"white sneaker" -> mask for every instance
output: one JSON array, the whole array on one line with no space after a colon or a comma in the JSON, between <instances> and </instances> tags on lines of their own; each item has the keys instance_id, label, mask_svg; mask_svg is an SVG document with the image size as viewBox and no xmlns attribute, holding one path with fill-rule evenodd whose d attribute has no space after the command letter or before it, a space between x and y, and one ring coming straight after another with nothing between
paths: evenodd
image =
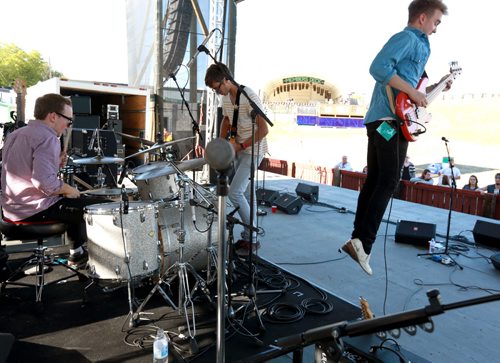
<instances>
[{"instance_id":1,"label":"white sneaker","mask_svg":"<svg viewBox=\"0 0 500 363\"><path fill-rule=\"evenodd\" d=\"M368 275L372 275L373 273L371 268L369 264L370 255L365 253L363 247L362 243L357 237L348 241L341 247L343 251L347 253L354 260L355 260Z\"/></svg>"}]
</instances>

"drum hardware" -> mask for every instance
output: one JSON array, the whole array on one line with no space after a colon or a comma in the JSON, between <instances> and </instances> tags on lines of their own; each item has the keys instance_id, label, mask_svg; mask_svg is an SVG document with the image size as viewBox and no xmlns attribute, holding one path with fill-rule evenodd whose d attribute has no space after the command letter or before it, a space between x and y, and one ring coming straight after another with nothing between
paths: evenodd
<instances>
[{"instance_id":1,"label":"drum hardware","mask_svg":"<svg viewBox=\"0 0 500 363\"><path fill-rule=\"evenodd\" d=\"M192 139L194 139L194 136L190 137L188 137L177 140L156 145L144 150L138 152L129 156L125 157L125 160L131 158L160 149L172 145L182 142Z\"/></svg>"},{"instance_id":2,"label":"drum hardware","mask_svg":"<svg viewBox=\"0 0 500 363\"><path fill-rule=\"evenodd\" d=\"M185 222L185 201L189 199L190 191L188 177L184 175L178 179L181 198L177 201L180 220L179 227L176 231L177 239L179 246L179 260L169 267L165 273L160 275L159 280L131 318L130 325L135 327L145 305L157 290L173 308L179 310L179 314L184 314L188 334L191 339L194 339L196 332L196 326L194 306L192 296L196 290L200 289L211 303L211 299L205 282L198 274L191 264L185 262L184 255L185 239L186 235ZM170 288L171 284L175 279L179 279L179 286L178 307L170 300L160 285L165 284ZM194 277L196 283L191 291L189 281L189 274ZM191 307L191 314L188 312Z\"/></svg>"}]
</instances>

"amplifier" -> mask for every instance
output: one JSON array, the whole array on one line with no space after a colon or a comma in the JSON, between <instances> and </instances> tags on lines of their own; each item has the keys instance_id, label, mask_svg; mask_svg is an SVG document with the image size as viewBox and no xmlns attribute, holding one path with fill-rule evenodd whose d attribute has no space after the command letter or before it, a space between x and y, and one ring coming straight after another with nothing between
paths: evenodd
<instances>
[{"instance_id":1,"label":"amplifier","mask_svg":"<svg viewBox=\"0 0 500 363\"><path fill-rule=\"evenodd\" d=\"M402 220L397 223L395 238L395 242L417 245L425 247L429 246L429 241L435 237L436 233L436 225L434 224L425 223L410 221Z\"/></svg>"}]
</instances>

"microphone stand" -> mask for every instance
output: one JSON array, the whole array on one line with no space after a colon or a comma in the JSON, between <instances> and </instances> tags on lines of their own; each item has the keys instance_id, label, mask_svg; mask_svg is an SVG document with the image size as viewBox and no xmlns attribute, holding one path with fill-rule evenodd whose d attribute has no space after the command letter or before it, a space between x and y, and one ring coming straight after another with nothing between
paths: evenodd
<instances>
[{"instance_id":1,"label":"microphone stand","mask_svg":"<svg viewBox=\"0 0 500 363\"><path fill-rule=\"evenodd\" d=\"M449 240L451 221L451 216L456 186L456 180L454 174L453 166L453 162L451 161L450 152L448 145L448 140L443 137L442 139L445 143L445 145L448 157L449 164L450 166L452 183L450 193L449 207L447 225L447 230L445 244L445 250L439 253L437 252L432 252L419 254L416 256L425 256L444 255L448 256L452 262L462 270L464 268L450 255L449 250Z\"/></svg>"},{"instance_id":2,"label":"microphone stand","mask_svg":"<svg viewBox=\"0 0 500 363\"><path fill-rule=\"evenodd\" d=\"M440 300L440 295L439 290L435 289L427 292L429 304L423 308L370 319L350 322L344 321L311 329L298 334L278 339L274 342L277 346L274 353L269 352L267 357L259 357L269 359L276 355L283 354L279 351L294 349L298 347L304 347L316 343L320 343L328 348L324 350L327 356L327 360L321 360L327 362L338 362L343 352L344 348L342 340L343 336L355 337L375 333L381 331L416 325L427 324L433 324L431 317L435 315L441 314L449 310L491 302L500 300L500 294L489 295L482 297L465 300L449 304L442 304Z\"/></svg>"},{"instance_id":3,"label":"microphone stand","mask_svg":"<svg viewBox=\"0 0 500 363\"><path fill-rule=\"evenodd\" d=\"M186 107L190 116L192 123L193 136L195 136L197 133L199 137L203 142L203 138L200 131L199 124L195 119L191 111L188 103L185 98L184 93L180 87L178 83L174 73L173 73L169 75L174 81L179 92L181 96L183 103ZM192 151L194 155L195 153L195 140L193 137L192 145ZM193 172L193 177L194 175L194 170Z\"/></svg>"},{"instance_id":4,"label":"microphone stand","mask_svg":"<svg viewBox=\"0 0 500 363\"><path fill-rule=\"evenodd\" d=\"M274 126L267 116L253 100L249 96L243 87L234 80L229 71L227 71L225 76L231 83L235 85L238 89L247 99L252 109L252 138L251 157L250 180L250 220L249 225L253 228L254 224L255 204L255 192L254 188L255 174L255 131L256 117L261 116L270 126ZM261 331L265 330L262 319L260 317L256 302L256 290L254 282L255 278L253 266L253 230L250 229L249 245L250 245L248 258L249 278L248 285L246 289L246 293L252 305L257 317ZM216 60L207 48L203 44L198 47L199 52L205 52L215 63L221 65L225 70L226 66Z\"/></svg>"}]
</instances>

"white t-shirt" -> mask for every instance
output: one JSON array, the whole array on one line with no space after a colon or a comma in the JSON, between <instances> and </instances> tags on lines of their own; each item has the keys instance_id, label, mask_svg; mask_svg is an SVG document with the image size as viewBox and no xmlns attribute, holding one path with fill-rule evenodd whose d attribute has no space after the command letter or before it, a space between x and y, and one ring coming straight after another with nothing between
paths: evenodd
<instances>
[{"instance_id":1,"label":"white t-shirt","mask_svg":"<svg viewBox=\"0 0 500 363\"><path fill-rule=\"evenodd\" d=\"M243 93L240 96L238 120L237 123L237 133L236 142L241 143L246 140L251 138L252 134L252 120L251 116L252 108L247 98ZM228 95L222 97L223 116L227 116L231 127L235 105L232 104L228 93ZM255 155L263 155L268 152L268 147L266 138L263 138L260 142L256 142L255 147ZM249 87L244 87L244 90L255 104L263 111L263 107L257 94ZM251 145L247 145L249 146L241 152L251 154ZM255 123L255 131L258 131L258 125Z\"/></svg>"}]
</instances>

